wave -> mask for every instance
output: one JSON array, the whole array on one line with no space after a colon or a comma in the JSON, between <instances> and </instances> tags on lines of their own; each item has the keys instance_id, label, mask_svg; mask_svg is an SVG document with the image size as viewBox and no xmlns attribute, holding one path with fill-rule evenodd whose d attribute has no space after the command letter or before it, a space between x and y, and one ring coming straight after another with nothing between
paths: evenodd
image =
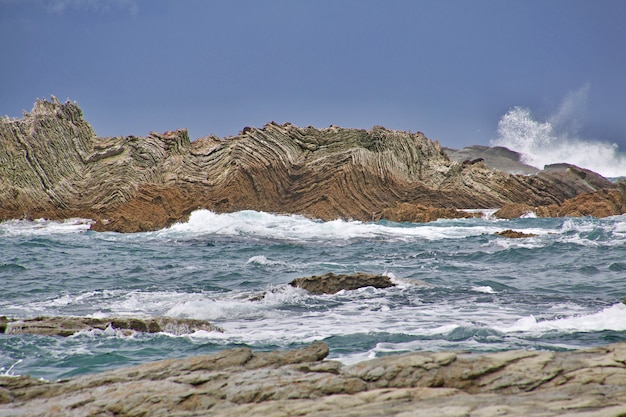
<instances>
[{"instance_id":1,"label":"wave","mask_svg":"<svg viewBox=\"0 0 626 417\"><path fill-rule=\"evenodd\" d=\"M589 169L602 175L611 178L626 176L626 154L621 152L617 144L607 142L583 139L574 134L559 129L560 124L553 120L542 121L535 118L529 109L520 107L514 107L501 118L498 124L498 138L491 141L492 146L502 146L520 153L522 162L540 169L546 165L558 163L568 163Z\"/></svg>"},{"instance_id":2,"label":"wave","mask_svg":"<svg viewBox=\"0 0 626 417\"><path fill-rule=\"evenodd\" d=\"M500 120L498 124L498 138L492 141L493 146L503 146L521 153L523 162L541 169L546 165L557 163L568 163L592 170L606 177L613 178L626 176L626 154L620 150L617 144L599 140L592 140L580 137L579 133L583 117L590 86L587 84L565 96L556 112L544 120L540 120L532 115L530 109L519 107L515 107L508 111Z\"/></svg>"},{"instance_id":3,"label":"wave","mask_svg":"<svg viewBox=\"0 0 626 417\"><path fill-rule=\"evenodd\" d=\"M310 219L299 215L280 215L254 211L245 211L223 214L217 214L208 210L192 211L188 222L175 224L169 228L156 232L155 236L175 239L206 235L221 237L243 237L261 239L273 239L294 242L317 242L321 241L348 242L355 239L389 240L400 241L454 239L493 233L502 229L494 222L465 222L443 221L424 224L404 224L389 222L368 223L346 220L322 221ZM260 258L250 262L262 263Z\"/></svg>"},{"instance_id":4,"label":"wave","mask_svg":"<svg viewBox=\"0 0 626 417\"><path fill-rule=\"evenodd\" d=\"M550 331L573 332L597 332L606 330L617 331L626 331L626 305L619 303L590 314L544 320L540 320L532 315L520 319L512 325L494 327L495 329L504 333L520 332L531 333L544 333Z\"/></svg>"}]
</instances>

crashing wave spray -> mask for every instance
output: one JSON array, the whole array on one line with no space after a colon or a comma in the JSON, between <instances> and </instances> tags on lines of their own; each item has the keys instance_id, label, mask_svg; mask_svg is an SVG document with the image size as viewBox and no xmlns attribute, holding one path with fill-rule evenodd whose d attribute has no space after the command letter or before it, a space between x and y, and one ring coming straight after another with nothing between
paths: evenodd
<instances>
[{"instance_id":1,"label":"crashing wave spray","mask_svg":"<svg viewBox=\"0 0 626 417\"><path fill-rule=\"evenodd\" d=\"M606 177L617 177L626 176L626 154L620 152L618 145L606 142L580 139L575 132L578 130L576 113L580 113L587 95L588 85L578 91L568 95L561 105L557 113L545 121L540 121L534 118L529 109L519 107L515 107L508 111L500 120L498 124L498 138L491 141L493 146L503 146L522 154L522 162L541 169L546 165L556 163L568 163L592 170Z\"/></svg>"}]
</instances>

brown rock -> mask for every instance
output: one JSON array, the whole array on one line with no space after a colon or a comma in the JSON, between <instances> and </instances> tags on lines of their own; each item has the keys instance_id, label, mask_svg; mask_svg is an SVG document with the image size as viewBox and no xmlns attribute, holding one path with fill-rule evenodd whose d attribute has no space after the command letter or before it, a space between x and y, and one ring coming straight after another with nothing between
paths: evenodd
<instances>
[{"instance_id":1,"label":"brown rock","mask_svg":"<svg viewBox=\"0 0 626 417\"><path fill-rule=\"evenodd\" d=\"M599 218L622 214L626 213L626 182L619 182L615 189L604 189L589 193L584 193L570 199L565 200L561 205L554 204L546 206L537 207L533 207L523 204L507 204L494 214L497 218L506 218L508 219L520 217L529 213L534 213L540 217L571 217L590 216Z\"/></svg>"},{"instance_id":2,"label":"brown rock","mask_svg":"<svg viewBox=\"0 0 626 417\"><path fill-rule=\"evenodd\" d=\"M454 209L491 208L513 203L534 206L561 205L565 200L587 192L616 189L616 185L592 172L571 166L561 166L529 176L515 175L489 168L482 162L467 164L451 161L439 144L428 139L422 134L390 130L377 126L369 130L345 129L334 126L322 129L270 123L261 128L247 128L237 136L221 139L211 136L191 142L185 129L145 136L99 138L84 118L79 107L72 103L61 104L54 98L50 101L38 100L32 111L19 120L0 118L0 185L0 219L45 217L51 219L82 217L95 219L94 229L127 232L154 230L185 219L190 212L199 208L228 212L246 209L279 213L296 213L325 220L348 218L364 221L381 218L383 213L397 220L424 221L459 215Z\"/></svg>"},{"instance_id":3,"label":"brown rock","mask_svg":"<svg viewBox=\"0 0 626 417\"><path fill-rule=\"evenodd\" d=\"M334 294L342 290L353 290L364 287L387 288L395 285L388 276L380 275L376 275L363 273L345 274L340 274L329 273L319 276L314 276L302 278L297 278L290 282L290 286L302 288L314 294Z\"/></svg>"},{"instance_id":4,"label":"brown rock","mask_svg":"<svg viewBox=\"0 0 626 417\"><path fill-rule=\"evenodd\" d=\"M81 331L113 329L152 333L164 332L177 335L188 334L199 330L224 332L221 328L217 327L206 321L191 319L182 319L165 317L149 318L140 318L118 317L102 319L98 318L72 317L40 317L28 319L9 319L0 316L0 333L13 334L34 334L52 336L70 336Z\"/></svg>"},{"instance_id":5,"label":"brown rock","mask_svg":"<svg viewBox=\"0 0 626 417\"><path fill-rule=\"evenodd\" d=\"M536 234L520 232L509 229L499 232L495 232L494 234L505 237L510 238L526 238L538 236Z\"/></svg>"},{"instance_id":6,"label":"brown rock","mask_svg":"<svg viewBox=\"0 0 626 417\"><path fill-rule=\"evenodd\" d=\"M429 222L441 219L470 218L476 217L476 214L464 212L453 208L447 208L427 207L421 204L399 203L396 206L384 209L377 218L385 219L397 222Z\"/></svg>"}]
</instances>

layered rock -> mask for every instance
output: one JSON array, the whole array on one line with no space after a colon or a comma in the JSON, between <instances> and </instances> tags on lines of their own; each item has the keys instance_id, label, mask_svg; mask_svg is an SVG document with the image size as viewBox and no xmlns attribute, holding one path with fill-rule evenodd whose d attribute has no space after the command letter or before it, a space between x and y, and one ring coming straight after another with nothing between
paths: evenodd
<instances>
[{"instance_id":1,"label":"layered rock","mask_svg":"<svg viewBox=\"0 0 626 417\"><path fill-rule=\"evenodd\" d=\"M437 216L461 216L453 209L496 208L512 203L534 206L558 205L582 193L615 188L614 184L592 172L569 166L541 172L534 176L513 175L487 167L483 162L465 163L452 161L437 142L430 141L421 133L400 132L378 127L367 130L332 127L323 129L270 123L261 128L246 128L237 136L221 139L213 136L190 141L186 130L150 134L146 137L99 138L83 117L79 107L72 103L61 104L54 98L50 101L38 100L32 111L19 120L3 118L0 123L0 219L45 217L52 219L83 217L95 219L94 229L130 232L158 229L186 218L191 211L202 207L222 213L246 209L280 213L297 213L324 220L349 218L367 221L385 218L414 221L429 220ZM424 207L445 210L424 215Z\"/></svg>"},{"instance_id":2,"label":"layered rock","mask_svg":"<svg viewBox=\"0 0 626 417\"><path fill-rule=\"evenodd\" d=\"M513 351L485 354L442 352L437 353L421 352L386 356L348 366L325 358L329 348L323 343L317 342L300 350L281 352L254 352L247 348L238 348L211 355L167 360L55 382L47 382L27 377L0 377L0 414L16 416L148 415L153 416L242 416L255 415L288 416L302 415L313 416L422 416L512 415L517 416L612 416L626 414L626 343L570 352Z\"/></svg>"},{"instance_id":3,"label":"layered rock","mask_svg":"<svg viewBox=\"0 0 626 417\"><path fill-rule=\"evenodd\" d=\"M553 204L545 206L533 206L526 204L507 204L495 213L495 216L501 218L515 218L530 214L536 215L540 217L570 217L591 216L601 218L626 213L626 182L620 181L615 189L604 189L591 193L585 193L567 200L561 204Z\"/></svg>"},{"instance_id":4,"label":"layered rock","mask_svg":"<svg viewBox=\"0 0 626 417\"><path fill-rule=\"evenodd\" d=\"M215 331L222 332L222 329L206 321L200 320L165 317L145 318L116 317L106 318L71 317L40 317L25 319L11 319L0 315L0 333L9 334L33 334L49 336L70 336L82 331L99 330L103 331L108 329L135 332L157 333L162 332L178 335L188 334L198 331Z\"/></svg>"}]
</instances>

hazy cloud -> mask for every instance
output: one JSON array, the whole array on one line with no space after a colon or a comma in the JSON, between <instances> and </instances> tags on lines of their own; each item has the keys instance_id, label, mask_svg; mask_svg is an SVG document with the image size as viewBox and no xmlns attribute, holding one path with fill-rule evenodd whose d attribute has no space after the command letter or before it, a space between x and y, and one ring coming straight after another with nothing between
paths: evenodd
<instances>
[{"instance_id":1,"label":"hazy cloud","mask_svg":"<svg viewBox=\"0 0 626 417\"><path fill-rule=\"evenodd\" d=\"M135 0L41 0L41 2L47 11L51 13L61 14L69 10L75 10L102 13L118 10L125 10L132 15L138 14L139 8Z\"/></svg>"}]
</instances>

